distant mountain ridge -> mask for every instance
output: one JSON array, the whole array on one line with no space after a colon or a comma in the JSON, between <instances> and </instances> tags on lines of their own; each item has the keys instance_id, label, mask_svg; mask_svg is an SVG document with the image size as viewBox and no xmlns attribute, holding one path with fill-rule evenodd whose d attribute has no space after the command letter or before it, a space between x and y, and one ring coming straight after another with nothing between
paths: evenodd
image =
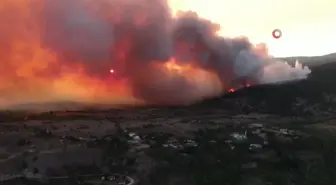
<instances>
[{"instance_id":1,"label":"distant mountain ridge","mask_svg":"<svg viewBox=\"0 0 336 185\"><path fill-rule=\"evenodd\" d=\"M303 56L285 57L281 57L277 59L288 61L286 62L294 62L297 60L302 63L307 65L312 66L324 64L334 62L336 62L336 53L330 53L330 54L319 56Z\"/></svg>"}]
</instances>

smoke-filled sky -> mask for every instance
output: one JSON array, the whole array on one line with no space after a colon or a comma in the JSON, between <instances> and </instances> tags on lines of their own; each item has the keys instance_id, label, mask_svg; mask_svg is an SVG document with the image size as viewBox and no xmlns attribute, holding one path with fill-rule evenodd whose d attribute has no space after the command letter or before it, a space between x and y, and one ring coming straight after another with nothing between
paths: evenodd
<instances>
[{"instance_id":1,"label":"smoke-filled sky","mask_svg":"<svg viewBox=\"0 0 336 185\"><path fill-rule=\"evenodd\" d=\"M242 37L234 38L232 34L225 35L226 28L231 26L216 23L216 18L208 18L197 11L176 12L176 7L165 0L54 0L14 0L10 1L0 1L0 105L38 101L59 101L70 100L95 103L118 103L187 104L246 86L295 80L307 78L310 70L298 63L294 67L269 55L269 49L267 45L262 43L252 43L248 37ZM241 14L236 14L227 17L233 22L239 23ZM246 22L250 27L254 24Z\"/></svg>"},{"instance_id":2,"label":"smoke-filled sky","mask_svg":"<svg viewBox=\"0 0 336 185\"><path fill-rule=\"evenodd\" d=\"M336 52L336 23L335 19L336 15L336 1L328 0L280 0L276 1L266 0L203 0L170 0L170 2L176 9L191 10L197 11L201 15L217 22L223 25L223 34L233 36L242 35L246 35L254 42L265 42L269 47L270 54L274 56L304 56L321 55ZM271 34L272 30L277 28L281 29L283 33L283 37L278 40L272 38Z\"/></svg>"}]
</instances>

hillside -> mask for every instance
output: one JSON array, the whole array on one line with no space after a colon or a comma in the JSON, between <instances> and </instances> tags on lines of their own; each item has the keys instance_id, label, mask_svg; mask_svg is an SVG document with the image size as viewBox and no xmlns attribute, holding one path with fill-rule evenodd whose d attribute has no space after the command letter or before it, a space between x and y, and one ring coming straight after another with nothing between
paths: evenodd
<instances>
[{"instance_id":1,"label":"hillside","mask_svg":"<svg viewBox=\"0 0 336 185\"><path fill-rule=\"evenodd\" d=\"M296 81L287 83L279 84L262 85L241 89L233 93L226 94L218 98L210 99L200 102L197 106L206 107L218 106L221 107L226 105L233 100L243 99L249 106L252 111L263 111L276 114L298 114L303 113L304 108L295 106L293 105L299 103L299 101L306 103L299 106L305 106L309 104L314 105L318 104L326 109L335 105L336 95L336 88L334 78L336 81L336 62L331 62L318 65L311 65L312 72L306 80Z\"/></svg>"}]
</instances>

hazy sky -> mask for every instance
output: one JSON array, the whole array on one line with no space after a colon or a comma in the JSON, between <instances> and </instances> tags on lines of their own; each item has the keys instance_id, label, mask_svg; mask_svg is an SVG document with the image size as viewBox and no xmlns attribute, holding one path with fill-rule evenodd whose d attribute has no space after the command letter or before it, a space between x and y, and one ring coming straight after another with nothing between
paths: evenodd
<instances>
[{"instance_id":1,"label":"hazy sky","mask_svg":"<svg viewBox=\"0 0 336 185\"><path fill-rule=\"evenodd\" d=\"M244 35L248 36L253 43L263 42L267 44L271 55L278 56L304 56L321 55L336 52L336 1L332 0L169 0L174 10L193 10L203 17L210 19L220 24L222 28L221 34L228 37ZM272 31L277 28L282 31L282 36L279 40L272 37Z\"/></svg>"}]
</instances>

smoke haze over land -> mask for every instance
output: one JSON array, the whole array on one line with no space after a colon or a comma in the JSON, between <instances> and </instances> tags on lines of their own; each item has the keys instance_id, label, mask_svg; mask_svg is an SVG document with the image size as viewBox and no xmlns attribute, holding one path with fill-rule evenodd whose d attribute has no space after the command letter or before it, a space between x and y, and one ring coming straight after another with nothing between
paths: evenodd
<instances>
[{"instance_id":1,"label":"smoke haze over land","mask_svg":"<svg viewBox=\"0 0 336 185\"><path fill-rule=\"evenodd\" d=\"M166 0L59 0L15 0L0 2L0 53L1 57L0 98L0 104L5 105L34 101L44 102L70 100L85 102L118 104L139 103L168 104L188 104L204 98L218 95L232 88L238 88L242 86L305 79L311 71L307 68L298 63L294 66L274 59L267 54L267 46L263 44L254 45L246 38L226 38L216 34L223 26L224 30L226 25L218 25L200 17L194 12L183 12L173 15Z\"/></svg>"}]
</instances>

